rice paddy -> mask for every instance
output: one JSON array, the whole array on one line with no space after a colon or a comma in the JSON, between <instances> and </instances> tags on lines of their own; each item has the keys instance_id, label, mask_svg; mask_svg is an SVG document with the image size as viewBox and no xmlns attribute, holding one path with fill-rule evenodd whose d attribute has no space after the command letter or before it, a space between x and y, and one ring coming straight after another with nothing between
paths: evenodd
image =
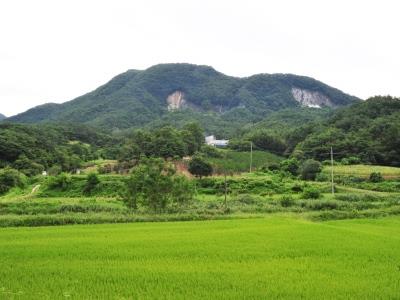
<instances>
[{"instance_id":1,"label":"rice paddy","mask_svg":"<svg viewBox=\"0 0 400 300\"><path fill-rule=\"evenodd\" d=\"M265 218L191 222L86 225L25 228L0 228L0 299L237 299L269 299L278 298L301 299L397 299L400 293L400 218L396 217L334 221L320 223L285 215L276 215Z\"/></svg>"}]
</instances>

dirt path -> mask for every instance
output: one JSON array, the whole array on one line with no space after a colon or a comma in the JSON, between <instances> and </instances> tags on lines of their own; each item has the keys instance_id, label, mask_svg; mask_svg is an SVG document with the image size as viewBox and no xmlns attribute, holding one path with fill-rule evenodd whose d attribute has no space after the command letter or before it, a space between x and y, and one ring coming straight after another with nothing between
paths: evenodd
<instances>
[{"instance_id":1,"label":"dirt path","mask_svg":"<svg viewBox=\"0 0 400 300\"><path fill-rule=\"evenodd\" d=\"M40 187L40 185L37 185L32 189L31 194L32 194L38 191Z\"/></svg>"}]
</instances>

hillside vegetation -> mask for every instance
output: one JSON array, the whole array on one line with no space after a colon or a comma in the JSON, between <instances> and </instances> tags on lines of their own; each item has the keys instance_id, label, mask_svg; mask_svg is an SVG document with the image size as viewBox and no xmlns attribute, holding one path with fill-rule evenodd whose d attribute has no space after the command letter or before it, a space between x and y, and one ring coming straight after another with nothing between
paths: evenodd
<instances>
[{"instance_id":1,"label":"hillside vegetation","mask_svg":"<svg viewBox=\"0 0 400 300\"><path fill-rule=\"evenodd\" d=\"M130 70L115 77L111 81L91 92L63 104L47 104L33 108L22 114L9 118L8 121L30 123L57 121L81 123L97 126L108 130L138 127L154 122L164 122L178 117L188 121L192 119L205 119L204 125L206 130L224 125L232 126L232 120L236 120L233 124L242 125L260 120L266 115L271 112L290 107L300 107L299 103L292 94L292 89L295 88L327 97L333 107L348 105L359 100L312 78L287 74L260 74L245 78L230 77L219 72L210 67L187 64L164 64L154 66L144 71ZM183 114L170 116L167 107L167 97L177 91L184 92L187 109L191 111L190 115Z\"/></svg>"},{"instance_id":2,"label":"hillside vegetation","mask_svg":"<svg viewBox=\"0 0 400 300\"><path fill-rule=\"evenodd\" d=\"M358 157L361 161L375 164L379 164L395 166L400 166L400 99L389 97L373 97L364 102L355 104L348 108L337 111L329 120L314 128L308 136L301 142L297 146L298 155L303 155L306 157L313 157L319 160L324 160L329 158L330 147L333 147L336 159L341 159L351 157Z\"/></svg>"},{"instance_id":3,"label":"hillside vegetation","mask_svg":"<svg viewBox=\"0 0 400 300\"><path fill-rule=\"evenodd\" d=\"M11 166L22 171L25 171L26 175L36 175L47 169L55 166L59 167L62 171L72 171L78 169L83 161L94 160L98 155L99 149L103 149L112 145L113 138L100 132L99 130L80 125L65 124L53 125L30 126L14 124L0 124L0 167Z\"/></svg>"},{"instance_id":4,"label":"hillside vegetation","mask_svg":"<svg viewBox=\"0 0 400 300\"><path fill-rule=\"evenodd\" d=\"M238 150L248 150L251 140L257 149L267 151L281 155L294 157L300 160L311 158L321 161L330 160L330 152L332 146L335 160L354 164L361 162L371 164L394 166L400 166L400 99L387 96L377 96L335 111L330 110L300 109L287 109L273 113L252 126L243 127L231 141L230 146Z\"/></svg>"}]
</instances>

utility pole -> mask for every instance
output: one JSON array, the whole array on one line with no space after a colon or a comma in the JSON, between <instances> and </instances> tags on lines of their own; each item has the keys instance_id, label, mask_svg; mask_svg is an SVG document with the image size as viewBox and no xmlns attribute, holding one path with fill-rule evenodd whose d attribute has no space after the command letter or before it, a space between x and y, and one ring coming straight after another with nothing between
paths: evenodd
<instances>
[{"instance_id":1,"label":"utility pole","mask_svg":"<svg viewBox=\"0 0 400 300\"><path fill-rule=\"evenodd\" d=\"M227 175L225 170L224 179L225 179L224 182L225 190L224 201L225 209L227 206Z\"/></svg>"},{"instance_id":2,"label":"utility pole","mask_svg":"<svg viewBox=\"0 0 400 300\"><path fill-rule=\"evenodd\" d=\"M335 192L334 189L334 174L333 169L334 165L333 160L333 149L331 146L331 154L330 152L331 158L331 188L332 194L333 196Z\"/></svg>"},{"instance_id":3,"label":"utility pole","mask_svg":"<svg viewBox=\"0 0 400 300\"><path fill-rule=\"evenodd\" d=\"M253 156L253 144L251 140L250 142L250 151L251 149L250 154L250 173L252 172L252 168Z\"/></svg>"},{"instance_id":4,"label":"utility pole","mask_svg":"<svg viewBox=\"0 0 400 300\"><path fill-rule=\"evenodd\" d=\"M227 162L226 164L227 156L227 152L225 152L224 158L225 162L224 171L224 204L226 209L227 207L227 190L228 192L227 185Z\"/></svg>"}]
</instances>

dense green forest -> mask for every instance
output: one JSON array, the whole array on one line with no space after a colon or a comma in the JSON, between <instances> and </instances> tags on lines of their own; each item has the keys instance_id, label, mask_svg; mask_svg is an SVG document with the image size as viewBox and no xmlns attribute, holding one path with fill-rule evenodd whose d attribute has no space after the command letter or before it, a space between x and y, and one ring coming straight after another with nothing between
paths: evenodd
<instances>
[{"instance_id":1,"label":"dense green forest","mask_svg":"<svg viewBox=\"0 0 400 300\"><path fill-rule=\"evenodd\" d=\"M358 162L396 166L400 166L400 100L392 97L375 97L339 110L306 108L288 109L275 112L258 123L244 125L234 133L230 131L230 141L229 148L234 151L249 151L251 141L255 150L268 152L286 158L293 157L300 161L313 158L321 162L329 158L330 148L334 149L335 160ZM55 173L75 171L85 165L86 162L98 159L107 159L118 160L122 168L131 168L143 157L161 157L167 159L178 159L198 153L211 161L213 157L218 157L219 153L203 145L205 132L200 122L187 122L183 121L159 123L144 128L110 132L84 125L67 123L55 125L50 123L31 125L4 123L0 125L0 167L10 166L28 175L40 174L43 170L49 170ZM182 115L183 111L176 114Z\"/></svg>"},{"instance_id":2,"label":"dense green forest","mask_svg":"<svg viewBox=\"0 0 400 300\"><path fill-rule=\"evenodd\" d=\"M373 97L364 102L356 104L348 108L339 110L328 121L313 129L311 133L300 143L296 147L295 151L297 156L313 157L319 160L327 159L327 154L333 146L336 159L341 159L351 157L359 158L363 162L386 165L400 166L400 101L398 98L386 97Z\"/></svg>"},{"instance_id":3,"label":"dense green forest","mask_svg":"<svg viewBox=\"0 0 400 300\"><path fill-rule=\"evenodd\" d=\"M101 158L118 160L122 162L131 162L130 167L143 156L149 157L178 158L188 155L192 155L199 150L205 140L202 129L196 123L188 123L180 130L167 126L150 130L133 130L123 134L109 135L93 128L81 125L61 124L57 125L49 124L30 126L15 124L0 124L0 167L12 167L27 175L36 175L47 169L55 173L66 172L75 172L87 162Z\"/></svg>"},{"instance_id":4,"label":"dense green forest","mask_svg":"<svg viewBox=\"0 0 400 300\"><path fill-rule=\"evenodd\" d=\"M230 147L239 150L249 150L251 140L256 149L267 151L280 155L295 157L300 160L312 158L322 161L329 159L331 147L333 148L335 159L340 160L351 157L353 161L374 164L400 166L400 99L387 96L385 97L374 97L346 108L336 110L303 108L299 109L287 109L273 113L262 121L251 126L243 127L237 136L231 140Z\"/></svg>"},{"instance_id":5,"label":"dense green forest","mask_svg":"<svg viewBox=\"0 0 400 300\"><path fill-rule=\"evenodd\" d=\"M33 108L22 114L9 118L8 121L19 123L35 123L52 121L82 123L104 129L108 131L139 127L173 123L182 125L196 119L204 128L208 132L230 135L237 129L249 123L260 121L267 115L275 111L292 107L301 107L292 94L293 87L311 93L315 93L329 99L331 107L338 107L348 105L359 100L312 78L288 74L260 74L245 78L238 78L225 75L207 66L200 66L188 64L164 64L154 66L144 71L130 70L117 76L104 85L89 93L63 104L50 103ZM168 110L167 97L177 91L183 92L186 103L184 111L172 112Z\"/></svg>"},{"instance_id":6,"label":"dense green forest","mask_svg":"<svg viewBox=\"0 0 400 300\"><path fill-rule=\"evenodd\" d=\"M92 160L99 156L103 149L107 149L109 145L113 144L113 138L100 132L95 129L80 125L63 124L55 125L44 124L39 126L30 126L14 124L0 124L0 167L11 166L22 171L28 175L35 175L53 166L57 166L63 171L72 171L78 169L82 161Z\"/></svg>"}]
</instances>

